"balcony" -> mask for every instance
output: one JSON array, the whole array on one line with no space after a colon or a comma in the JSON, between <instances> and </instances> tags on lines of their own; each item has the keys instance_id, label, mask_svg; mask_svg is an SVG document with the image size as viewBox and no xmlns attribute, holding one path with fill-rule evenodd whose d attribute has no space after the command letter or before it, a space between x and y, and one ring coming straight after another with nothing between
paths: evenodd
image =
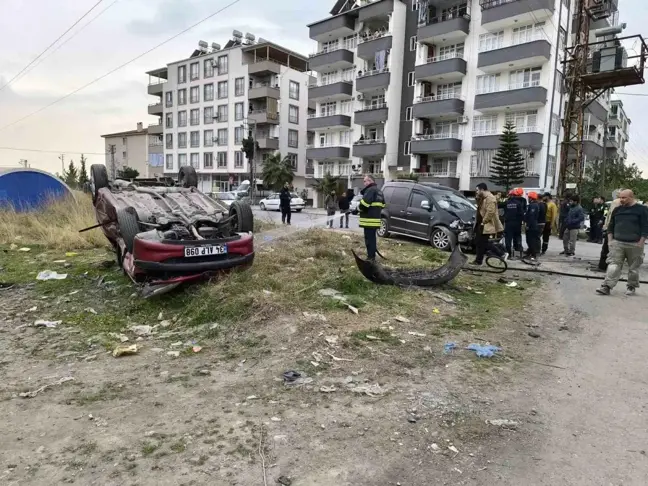
<instances>
[{"instance_id":1,"label":"balcony","mask_svg":"<svg viewBox=\"0 0 648 486\"><path fill-rule=\"evenodd\" d=\"M307 121L307 130L312 131L322 129L328 129L332 128L341 129L351 127L351 116L346 114L315 114L313 115L309 115Z\"/></svg>"},{"instance_id":2,"label":"balcony","mask_svg":"<svg viewBox=\"0 0 648 486\"><path fill-rule=\"evenodd\" d=\"M432 57L428 59L426 64L420 65L415 67L415 77L417 81L421 81L436 82L443 81L444 84L456 82L462 80L466 73L467 65L461 53L453 52L443 56Z\"/></svg>"},{"instance_id":3,"label":"balcony","mask_svg":"<svg viewBox=\"0 0 648 486\"><path fill-rule=\"evenodd\" d=\"M388 110L386 103L380 104L365 106L355 112L354 117L354 123L358 125L372 125L387 122Z\"/></svg>"},{"instance_id":4,"label":"balcony","mask_svg":"<svg viewBox=\"0 0 648 486\"><path fill-rule=\"evenodd\" d=\"M444 168L433 172L417 172L420 183L429 183L438 184L458 190L459 188L459 177L456 171L449 168ZM456 161L455 163L455 169L456 167Z\"/></svg>"},{"instance_id":5,"label":"balcony","mask_svg":"<svg viewBox=\"0 0 648 486\"><path fill-rule=\"evenodd\" d=\"M278 150L279 148L279 141L278 137L273 137L266 135L257 135L257 141L259 149L263 149Z\"/></svg>"},{"instance_id":6,"label":"balcony","mask_svg":"<svg viewBox=\"0 0 648 486\"><path fill-rule=\"evenodd\" d=\"M375 58L375 54L380 51L386 51L392 48L392 34L388 32L381 32L379 31L365 37L360 37L357 48L357 56L366 60L372 60Z\"/></svg>"},{"instance_id":7,"label":"balcony","mask_svg":"<svg viewBox=\"0 0 648 486\"><path fill-rule=\"evenodd\" d=\"M381 69L363 72L356 77L356 90L365 93L382 91L388 87L390 82L390 73L388 68Z\"/></svg>"},{"instance_id":8,"label":"balcony","mask_svg":"<svg viewBox=\"0 0 648 486\"><path fill-rule=\"evenodd\" d=\"M602 159L605 158L605 152L603 148L603 136L599 134L587 134L583 136L583 154L588 158L598 158ZM571 150L570 155L575 155L575 151Z\"/></svg>"},{"instance_id":9,"label":"balcony","mask_svg":"<svg viewBox=\"0 0 648 486\"><path fill-rule=\"evenodd\" d=\"M516 132L518 136L518 145L522 148L537 151L541 149L543 144L543 135L539 128L535 126L528 126L524 127L516 127ZM497 150L500 146L500 133L490 131L488 132L473 132L472 137L472 150Z\"/></svg>"},{"instance_id":10,"label":"balcony","mask_svg":"<svg viewBox=\"0 0 648 486\"><path fill-rule=\"evenodd\" d=\"M248 90L248 98L251 99L267 98L280 99L280 91L278 86L273 86L269 83L258 83Z\"/></svg>"},{"instance_id":11,"label":"balcony","mask_svg":"<svg viewBox=\"0 0 648 486\"><path fill-rule=\"evenodd\" d=\"M444 155L457 154L461 152L462 140L460 139L458 134L444 133L436 133L438 134L422 135L412 137L411 142L411 152L417 154L427 154Z\"/></svg>"},{"instance_id":12,"label":"balcony","mask_svg":"<svg viewBox=\"0 0 648 486\"><path fill-rule=\"evenodd\" d=\"M313 177L315 173L315 169L314 166L307 166L305 169L305 174L307 177L309 176Z\"/></svg>"},{"instance_id":13,"label":"balcony","mask_svg":"<svg viewBox=\"0 0 648 486\"><path fill-rule=\"evenodd\" d=\"M546 104L547 98L547 89L534 83L528 82L509 85L509 89L505 90L486 93L478 93L475 97L474 109L485 113L489 112L493 112L504 109L513 109L517 110L531 108L529 109L538 108Z\"/></svg>"},{"instance_id":14,"label":"balcony","mask_svg":"<svg viewBox=\"0 0 648 486\"><path fill-rule=\"evenodd\" d=\"M461 42L467 37L469 33L470 15L467 13L462 16L450 19L446 16L430 18L427 22L419 23L418 30L418 41L430 44L436 44L440 42L445 42L452 43Z\"/></svg>"},{"instance_id":15,"label":"balcony","mask_svg":"<svg viewBox=\"0 0 648 486\"><path fill-rule=\"evenodd\" d=\"M333 50L328 49L309 55L309 68L314 71L321 72L328 72L354 67L354 56L353 52L345 48L338 48Z\"/></svg>"},{"instance_id":16,"label":"balcony","mask_svg":"<svg viewBox=\"0 0 648 486\"><path fill-rule=\"evenodd\" d=\"M500 191L498 192L504 191L505 187L494 185L490 178L490 174L485 174L483 175L470 175L470 190L475 190L476 186L481 183L486 184L490 192ZM522 187L541 187L539 174L534 173L531 171L526 174L523 181L519 186Z\"/></svg>"},{"instance_id":17,"label":"balcony","mask_svg":"<svg viewBox=\"0 0 648 486\"><path fill-rule=\"evenodd\" d=\"M386 144L384 138L378 138L374 139L363 139L354 142L352 153L353 157L366 158L383 157L386 153Z\"/></svg>"},{"instance_id":18,"label":"balcony","mask_svg":"<svg viewBox=\"0 0 648 486\"><path fill-rule=\"evenodd\" d=\"M522 25L534 23L550 18L553 15L555 0L480 0L480 4L482 11L481 25L489 31L494 31L514 24L515 23Z\"/></svg>"},{"instance_id":19,"label":"balcony","mask_svg":"<svg viewBox=\"0 0 648 486\"><path fill-rule=\"evenodd\" d=\"M148 129L148 133L151 135L155 135L162 134L163 132L163 127L161 123L156 123L158 124L149 124Z\"/></svg>"},{"instance_id":20,"label":"balcony","mask_svg":"<svg viewBox=\"0 0 648 486\"><path fill-rule=\"evenodd\" d=\"M440 95L423 97L419 97L413 107L413 116L416 118L438 118L446 116L457 117L462 116L464 112L464 106L465 102L459 96L452 93L449 93L444 95Z\"/></svg>"},{"instance_id":21,"label":"balcony","mask_svg":"<svg viewBox=\"0 0 648 486\"><path fill-rule=\"evenodd\" d=\"M148 113L151 115L155 115L162 116L163 114L163 107L161 102L157 102L159 103L155 103L149 104L148 109Z\"/></svg>"},{"instance_id":22,"label":"balcony","mask_svg":"<svg viewBox=\"0 0 648 486\"><path fill-rule=\"evenodd\" d=\"M338 144L325 144L323 145L319 144L317 145L309 145L306 149L306 157L310 159L320 160L329 159L349 159L350 150L349 147Z\"/></svg>"},{"instance_id":23,"label":"balcony","mask_svg":"<svg viewBox=\"0 0 648 486\"><path fill-rule=\"evenodd\" d=\"M358 20L361 22L366 22L375 19L382 19L387 17L394 11L394 0L365 0L359 10L359 16Z\"/></svg>"},{"instance_id":24,"label":"balcony","mask_svg":"<svg viewBox=\"0 0 648 486\"><path fill-rule=\"evenodd\" d=\"M268 112L267 110L254 110L249 112L248 119L254 121L258 124L279 124L279 114L277 113Z\"/></svg>"},{"instance_id":25,"label":"balcony","mask_svg":"<svg viewBox=\"0 0 648 486\"><path fill-rule=\"evenodd\" d=\"M537 35L532 38L534 39L527 42L512 44L508 46L486 51L483 51L478 54L478 68L487 73L498 73L504 70L514 70L540 66L549 60L551 55L551 45L543 35Z\"/></svg>"},{"instance_id":26,"label":"balcony","mask_svg":"<svg viewBox=\"0 0 648 486\"><path fill-rule=\"evenodd\" d=\"M355 30L355 18L356 12L349 12L348 14L344 14L328 18L324 20L308 25L309 29L309 36L312 40L319 41L325 41L330 39L339 38L354 34Z\"/></svg>"},{"instance_id":27,"label":"balcony","mask_svg":"<svg viewBox=\"0 0 648 486\"><path fill-rule=\"evenodd\" d=\"M274 74L280 74L281 67L281 63L272 59L267 58L265 59L259 59L255 62L248 64L248 74L253 75L266 76Z\"/></svg>"},{"instance_id":28,"label":"balcony","mask_svg":"<svg viewBox=\"0 0 648 486\"><path fill-rule=\"evenodd\" d=\"M593 124L603 124L607 120L608 112L598 98L593 101L589 102L585 109L585 113L590 115L594 117L598 122Z\"/></svg>"},{"instance_id":29,"label":"balcony","mask_svg":"<svg viewBox=\"0 0 648 486\"><path fill-rule=\"evenodd\" d=\"M154 82L149 84L148 87L148 94L162 96L163 94L164 87L166 83L166 80L159 80L158 82Z\"/></svg>"},{"instance_id":30,"label":"balcony","mask_svg":"<svg viewBox=\"0 0 648 486\"><path fill-rule=\"evenodd\" d=\"M353 81L336 81L311 85L310 84L308 92L309 101L336 101L350 98L353 93Z\"/></svg>"}]
</instances>

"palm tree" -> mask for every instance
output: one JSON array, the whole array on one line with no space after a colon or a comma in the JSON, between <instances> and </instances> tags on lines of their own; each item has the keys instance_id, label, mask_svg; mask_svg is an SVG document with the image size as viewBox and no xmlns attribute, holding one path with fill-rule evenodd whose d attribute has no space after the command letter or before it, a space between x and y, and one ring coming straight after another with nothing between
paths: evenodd
<instances>
[{"instance_id":1,"label":"palm tree","mask_svg":"<svg viewBox=\"0 0 648 486\"><path fill-rule=\"evenodd\" d=\"M291 161L288 157L283 158L279 152L274 153L276 154L271 155L264 161L262 169L262 177L265 186L276 191L280 190L284 185L286 183L292 184L294 177L294 170Z\"/></svg>"},{"instance_id":2,"label":"palm tree","mask_svg":"<svg viewBox=\"0 0 648 486\"><path fill-rule=\"evenodd\" d=\"M340 180L340 178L335 176L331 176L330 172L326 172L323 179L316 179L312 186L319 194L327 195L331 193L329 192L336 191L337 193Z\"/></svg>"}]
</instances>

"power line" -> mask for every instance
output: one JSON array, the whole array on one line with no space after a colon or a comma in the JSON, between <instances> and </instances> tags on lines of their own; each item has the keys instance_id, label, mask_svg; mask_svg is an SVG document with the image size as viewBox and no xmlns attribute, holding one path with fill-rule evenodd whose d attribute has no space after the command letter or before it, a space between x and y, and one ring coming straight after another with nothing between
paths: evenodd
<instances>
[{"instance_id":1,"label":"power line","mask_svg":"<svg viewBox=\"0 0 648 486\"><path fill-rule=\"evenodd\" d=\"M27 119L74 95L84 89L143 57L173 40L192 29L203 23L241 1L242 0L234 0L215 12L162 42L117 67L98 77L84 85L55 100L47 105L15 121L0 127L0 132Z\"/></svg>"},{"instance_id":2,"label":"power line","mask_svg":"<svg viewBox=\"0 0 648 486\"><path fill-rule=\"evenodd\" d=\"M647 97L648 95L648 93L627 93L615 92L615 94L619 95L630 96L634 96Z\"/></svg>"},{"instance_id":3,"label":"power line","mask_svg":"<svg viewBox=\"0 0 648 486\"><path fill-rule=\"evenodd\" d=\"M50 153L55 153L57 154L66 153L78 155L82 154L85 155L105 155L105 153L83 152L79 152L63 150L50 150L32 149L24 148L8 147L4 147L0 146L0 150L23 151L29 152Z\"/></svg>"},{"instance_id":4,"label":"power line","mask_svg":"<svg viewBox=\"0 0 648 486\"><path fill-rule=\"evenodd\" d=\"M64 32L56 39L44 50L11 79L7 83L0 87L0 91L7 87L39 59L53 46L77 25L88 15L101 3L105 0L100 0L95 4L78 19Z\"/></svg>"}]
</instances>

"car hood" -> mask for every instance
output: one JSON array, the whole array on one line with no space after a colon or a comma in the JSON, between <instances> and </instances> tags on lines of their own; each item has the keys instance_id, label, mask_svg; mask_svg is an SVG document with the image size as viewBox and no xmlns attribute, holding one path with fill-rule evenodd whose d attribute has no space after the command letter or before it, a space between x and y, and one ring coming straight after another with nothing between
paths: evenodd
<instances>
[{"instance_id":1,"label":"car hood","mask_svg":"<svg viewBox=\"0 0 648 486\"><path fill-rule=\"evenodd\" d=\"M450 209L446 209L447 212L454 216L458 218L462 221L466 223L473 223L476 218L476 210L467 210L459 211Z\"/></svg>"}]
</instances>

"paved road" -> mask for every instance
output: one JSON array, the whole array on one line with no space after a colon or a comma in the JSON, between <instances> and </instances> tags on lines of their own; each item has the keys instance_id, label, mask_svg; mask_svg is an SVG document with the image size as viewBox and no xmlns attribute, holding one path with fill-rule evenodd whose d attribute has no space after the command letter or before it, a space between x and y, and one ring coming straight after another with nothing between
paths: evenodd
<instances>
[{"instance_id":1,"label":"paved road","mask_svg":"<svg viewBox=\"0 0 648 486\"><path fill-rule=\"evenodd\" d=\"M291 225L298 228L325 227L327 220L325 213L315 210L307 210L299 213L293 212L291 216ZM263 220L270 220L276 223L281 223L281 213L277 211L262 211L258 208L254 208L253 211L255 217ZM350 215L349 225L350 229L359 230L358 221L358 216ZM334 219L334 227L339 228L339 216Z\"/></svg>"}]
</instances>

